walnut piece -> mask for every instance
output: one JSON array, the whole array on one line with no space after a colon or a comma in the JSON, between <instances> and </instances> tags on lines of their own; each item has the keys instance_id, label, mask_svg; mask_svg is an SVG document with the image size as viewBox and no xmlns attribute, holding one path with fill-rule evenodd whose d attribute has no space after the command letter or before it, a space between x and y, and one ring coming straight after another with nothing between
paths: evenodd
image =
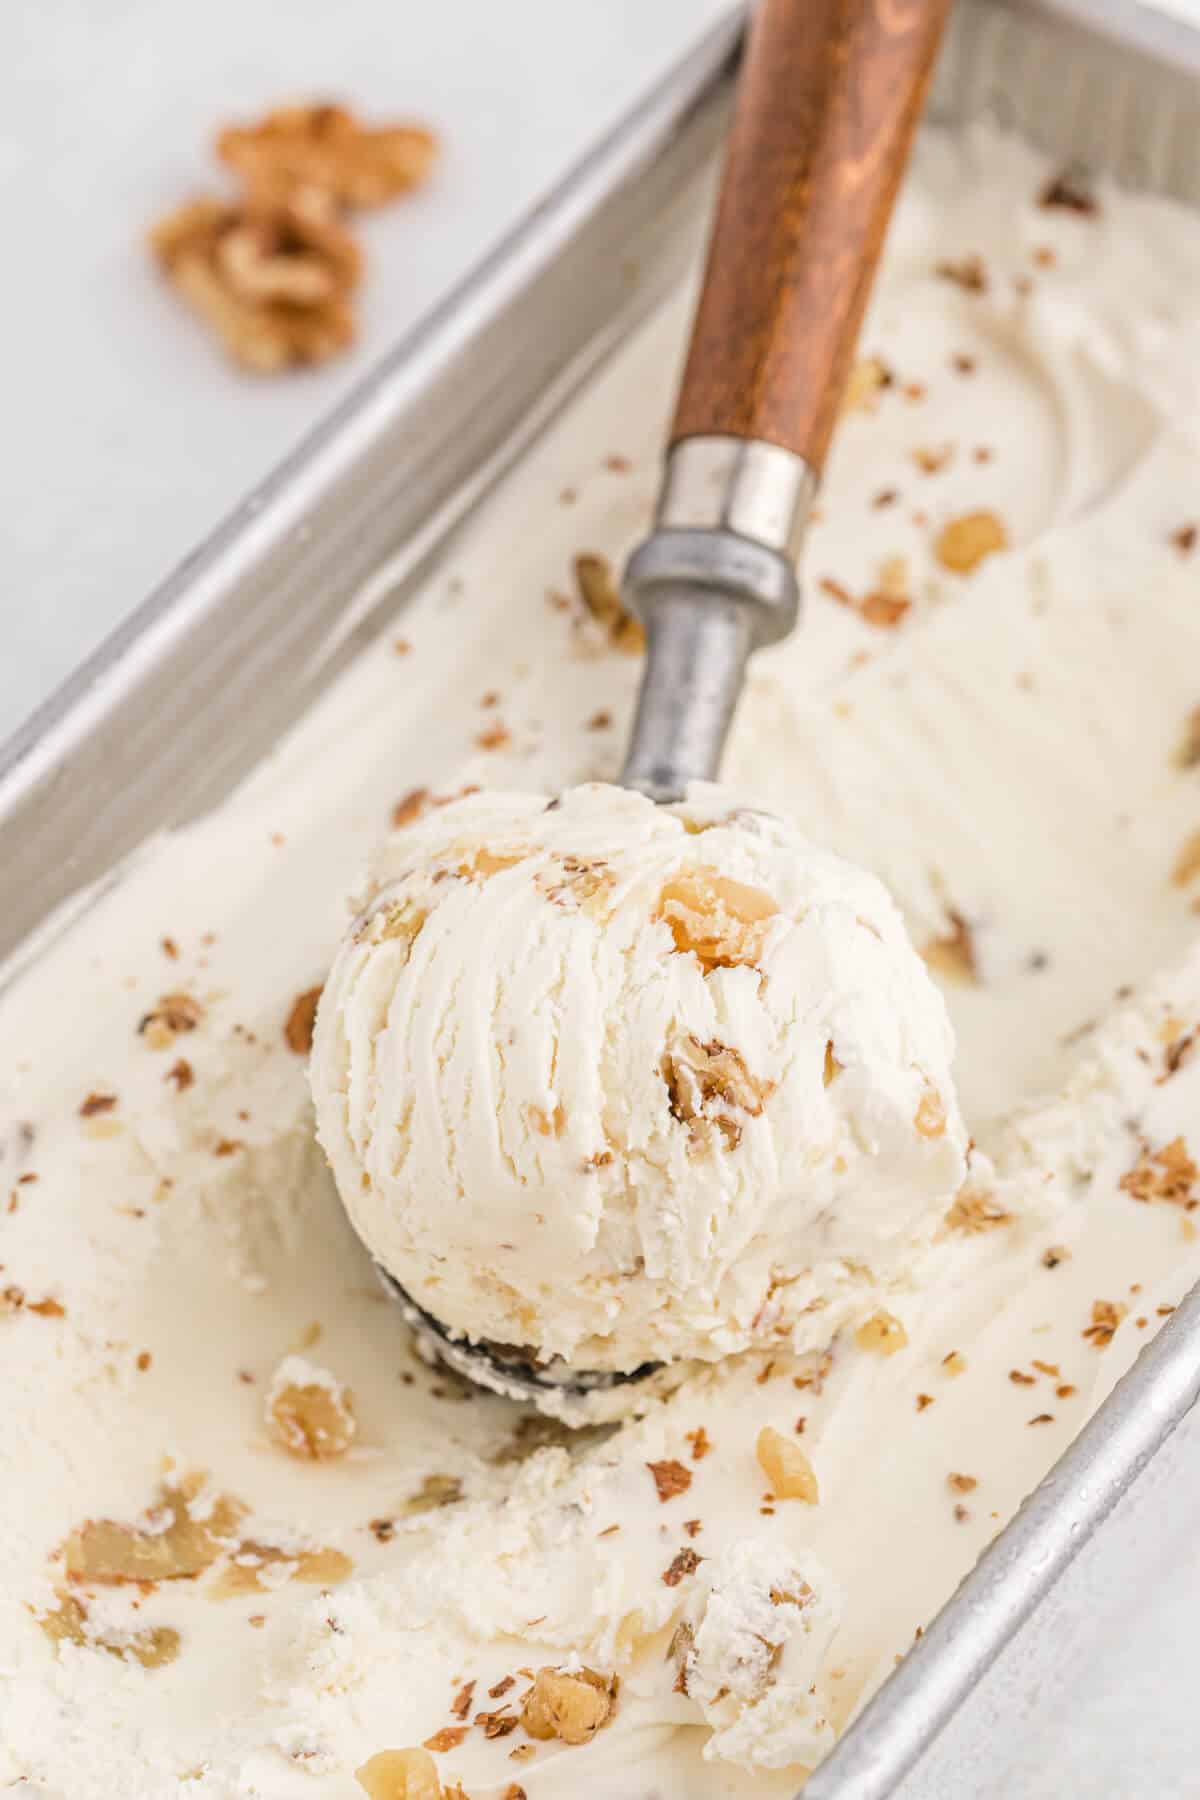
<instances>
[{"instance_id":1,"label":"walnut piece","mask_svg":"<svg viewBox=\"0 0 1200 1800\"><path fill-rule=\"evenodd\" d=\"M211 327L233 360L253 372L270 373L295 365L321 363L348 345L355 334L349 300L361 275L361 253L326 197L311 189L285 201L229 203L207 198L190 202L158 223L151 235L151 247L176 290Z\"/></svg>"},{"instance_id":2,"label":"walnut piece","mask_svg":"<svg viewBox=\"0 0 1200 1800\"><path fill-rule=\"evenodd\" d=\"M296 1551L245 1539L231 1551L226 1564L207 1591L212 1599L224 1599L257 1592L272 1591L280 1585L281 1578L323 1588L333 1587L350 1577L354 1566L351 1558L344 1552L329 1547Z\"/></svg>"},{"instance_id":3,"label":"walnut piece","mask_svg":"<svg viewBox=\"0 0 1200 1800\"><path fill-rule=\"evenodd\" d=\"M204 1477L195 1474L174 1485L163 1486L160 1502L143 1525L133 1526L109 1519L90 1520L68 1537L64 1552L66 1573L71 1580L100 1584L191 1579L205 1572L234 1542L245 1509L227 1494L205 1502L201 1517L193 1517L189 1508L203 1490Z\"/></svg>"},{"instance_id":4,"label":"walnut piece","mask_svg":"<svg viewBox=\"0 0 1200 1800\"><path fill-rule=\"evenodd\" d=\"M442 1788L433 1759L426 1750L418 1747L398 1750L385 1750L374 1755L355 1770L355 1778L370 1800L443 1800Z\"/></svg>"},{"instance_id":5,"label":"walnut piece","mask_svg":"<svg viewBox=\"0 0 1200 1800\"><path fill-rule=\"evenodd\" d=\"M1100 1299L1093 1302L1090 1323L1081 1333L1084 1338L1090 1340L1094 1348L1102 1349L1111 1342L1128 1309L1124 1303Z\"/></svg>"},{"instance_id":6,"label":"walnut piece","mask_svg":"<svg viewBox=\"0 0 1200 1800\"><path fill-rule=\"evenodd\" d=\"M637 654L645 649L645 635L641 623L624 605L608 558L595 553L582 553L574 559L574 572L579 594L589 613L605 631L612 646L628 654Z\"/></svg>"},{"instance_id":7,"label":"walnut piece","mask_svg":"<svg viewBox=\"0 0 1200 1800\"><path fill-rule=\"evenodd\" d=\"M287 1357L278 1370L266 1397L267 1424L273 1438L291 1455L304 1460L327 1461L344 1455L356 1436L357 1424L352 1395L346 1387L326 1372L312 1369L306 1379L307 1364L296 1367L296 1359Z\"/></svg>"},{"instance_id":8,"label":"walnut piece","mask_svg":"<svg viewBox=\"0 0 1200 1800\"><path fill-rule=\"evenodd\" d=\"M378 207L424 182L437 149L436 137L427 128L409 123L369 128L342 106L326 103L275 108L256 125L228 127L217 136L217 155L240 176L251 195L278 203L310 190L317 190L347 209Z\"/></svg>"},{"instance_id":9,"label":"walnut piece","mask_svg":"<svg viewBox=\"0 0 1200 1800\"><path fill-rule=\"evenodd\" d=\"M930 1084L926 1083L914 1115L914 1125L919 1135L927 1139L935 1139L943 1135L946 1129L946 1114L943 1100L937 1089Z\"/></svg>"},{"instance_id":10,"label":"walnut piece","mask_svg":"<svg viewBox=\"0 0 1200 1800\"><path fill-rule=\"evenodd\" d=\"M662 1056L661 1068L671 1116L688 1127L690 1150L700 1155L721 1145L728 1150L736 1148L742 1136L742 1116L759 1117L775 1086L752 1075L739 1051L714 1040L703 1042L690 1034Z\"/></svg>"},{"instance_id":11,"label":"walnut piece","mask_svg":"<svg viewBox=\"0 0 1200 1800\"><path fill-rule=\"evenodd\" d=\"M293 1002L284 1025L284 1038L289 1049L298 1055L307 1055L311 1052L317 1009L323 989L323 983L300 993Z\"/></svg>"},{"instance_id":12,"label":"walnut piece","mask_svg":"<svg viewBox=\"0 0 1200 1800\"><path fill-rule=\"evenodd\" d=\"M978 1234L998 1227L1010 1222L1011 1215L992 1195L981 1190L964 1188L959 1193L945 1215L945 1222L948 1227L968 1235Z\"/></svg>"},{"instance_id":13,"label":"walnut piece","mask_svg":"<svg viewBox=\"0 0 1200 1800\"><path fill-rule=\"evenodd\" d=\"M1145 1150L1132 1169L1121 1177L1119 1187L1142 1203L1157 1202L1179 1206L1191 1211L1194 1204L1192 1190L1198 1174L1197 1165L1190 1156L1185 1139L1179 1135L1157 1151Z\"/></svg>"},{"instance_id":14,"label":"walnut piece","mask_svg":"<svg viewBox=\"0 0 1200 1800\"><path fill-rule=\"evenodd\" d=\"M692 1473L685 1465L676 1459L666 1459L655 1462L648 1462L647 1466L654 1480L659 1500L664 1503L688 1489L692 1481Z\"/></svg>"},{"instance_id":15,"label":"walnut piece","mask_svg":"<svg viewBox=\"0 0 1200 1800\"><path fill-rule=\"evenodd\" d=\"M60 1592L58 1606L50 1612L35 1615L40 1628L55 1646L67 1641L82 1648L98 1650L114 1656L138 1662L143 1668L150 1669L164 1666L174 1661L178 1655L181 1641L178 1631L169 1627L144 1628L131 1634L107 1637L87 1629L88 1608L78 1596Z\"/></svg>"},{"instance_id":16,"label":"walnut piece","mask_svg":"<svg viewBox=\"0 0 1200 1800\"><path fill-rule=\"evenodd\" d=\"M706 975L718 967L755 966L761 955L769 922L780 910L769 893L725 876L705 864L686 865L667 881L660 893L654 917L670 926L676 952L695 955Z\"/></svg>"},{"instance_id":17,"label":"walnut piece","mask_svg":"<svg viewBox=\"0 0 1200 1800\"><path fill-rule=\"evenodd\" d=\"M861 1348L877 1352L890 1357L908 1344L907 1333L901 1321L889 1312L880 1309L859 1325L855 1333L855 1340Z\"/></svg>"},{"instance_id":18,"label":"walnut piece","mask_svg":"<svg viewBox=\"0 0 1200 1800\"><path fill-rule=\"evenodd\" d=\"M894 375L877 355L857 359L851 370L841 404L842 414L856 411L875 412L880 393L894 384Z\"/></svg>"},{"instance_id":19,"label":"walnut piece","mask_svg":"<svg viewBox=\"0 0 1200 1800\"><path fill-rule=\"evenodd\" d=\"M399 1515L403 1517L416 1516L457 1502L462 1496L462 1480L458 1477L434 1472L424 1478L420 1488L399 1507Z\"/></svg>"},{"instance_id":20,"label":"walnut piece","mask_svg":"<svg viewBox=\"0 0 1200 1800\"><path fill-rule=\"evenodd\" d=\"M162 996L152 1010L143 1016L138 1025L138 1032L153 1049L164 1049L170 1047L176 1037L194 1030L204 1015L204 1008L196 998L184 992L173 992Z\"/></svg>"},{"instance_id":21,"label":"walnut piece","mask_svg":"<svg viewBox=\"0 0 1200 1800\"><path fill-rule=\"evenodd\" d=\"M970 574L987 556L1007 548L1009 540L1005 526L996 514L986 509L959 516L945 524L933 546L935 558L943 568L958 574Z\"/></svg>"},{"instance_id":22,"label":"walnut piece","mask_svg":"<svg viewBox=\"0 0 1200 1800\"><path fill-rule=\"evenodd\" d=\"M815 1505L819 1499L818 1483L811 1464L799 1446L772 1427L766 1426L759 1432L756 1445L756 1456L775 1496L780 1499L796 1499Z\"/></svg>"},{"instance_id":23,"label":"walnut piece","mask_svg":"<svg viewBox=\"0 0 1200 1800\"><path fill-rule=\"evenodd\" d=\"M946 933L927 942L921 951L924 962L933 972L954 983L973 986L980 980L972 933L964 916L952 907L946 913L949 929Z\"/></svg>"},{"instance_id":24,"label":"walnut piece","mask_svg":"<svg viewBox=\"0 0 1200 1800\"><path fill-rule=\"evenodd\" d=\"M568 1745L586 1744L614 1715L617 1687L616 1678L606 1676L586 1667L571 1675L547 1666L538 1671L523 1701L521 1722L530 1737L540 1740L557 1739Z\"/></svg>"}]
</instances>

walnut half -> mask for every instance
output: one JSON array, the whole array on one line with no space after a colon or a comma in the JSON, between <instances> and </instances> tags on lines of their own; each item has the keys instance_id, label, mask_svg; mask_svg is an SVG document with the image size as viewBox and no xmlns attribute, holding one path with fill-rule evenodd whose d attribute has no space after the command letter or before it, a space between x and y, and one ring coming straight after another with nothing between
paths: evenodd
<instances>
[{"instance_id":1,"label":"walnut half","mask_svg":"<svg viewBox=\"0 0 1200 1800\"><path fill-rule=\"evenodd\" d=\"M278 107L253 126L231 126L218 134L217 155L239 175L252 195L274 201L293 198L299 192L315 188L348 209L380 206L424 181L436 152L436 136L426 128L408 123L369 128L347 109L334 103Z\"/></svg>"},{"instance_id":2,"label":"walnut half","mask_svg":"<svg viewBox=\"0 0 1200 1800\"><path fill-rule=\"evenodd\" d=\"M174 287L214 331L233 360L256 373L272 373L289 366L323 362L350 343L355 331L349 300L361 275L361 253L325 195L312 189L285 200L232 203L203 198L187 204L158 223L151 235L151 248Z\"/></svg>"}]
</instances>

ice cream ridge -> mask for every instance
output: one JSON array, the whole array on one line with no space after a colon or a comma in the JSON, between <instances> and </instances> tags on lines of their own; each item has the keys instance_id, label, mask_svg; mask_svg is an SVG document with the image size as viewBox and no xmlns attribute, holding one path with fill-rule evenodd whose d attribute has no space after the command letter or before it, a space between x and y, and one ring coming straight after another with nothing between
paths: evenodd
<instances>
[{"instance_id":1,"label":"ice cream ridge","mask_svg":"<svg viewBox=\"0 0 1200 1800\"><path fill-rule=\"evenodd\" d=\"M590 783L555 800L500 791L460 797L390 836L374 858L365 899L335 958L318 1012L311 1071L319 1134L353 1224L378 1263L453 1335L521 1347L536 1363L629 1373L648 1363L709 1362L753 1346L826 1342L832 1306L862 1302L904 1275L962 1183L967 1142L950 1075L954 1041L944 1005L882 884L774 817L740 806L722 787L696 786L682 803L663 806L618 787Z\"/></svg>"}]
</instances>

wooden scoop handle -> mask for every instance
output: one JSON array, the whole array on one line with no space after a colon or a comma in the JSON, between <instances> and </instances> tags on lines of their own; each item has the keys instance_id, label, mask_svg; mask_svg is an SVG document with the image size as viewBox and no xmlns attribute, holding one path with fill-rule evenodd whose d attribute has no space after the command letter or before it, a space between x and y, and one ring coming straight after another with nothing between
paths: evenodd
<instances>
[{"instance_id":1,"label":"wooden scoop handle","mask_svg":"<svg viewBox=\"0 0 1200 1800\"><path fill-rule=\"evenodd\" d=\"M843 392L864 308L942 32L950 0L761 0L750 30L704 283L670 441L711 434L764 440L796 453L819 475Z\"/></svg>"}]
</instances>

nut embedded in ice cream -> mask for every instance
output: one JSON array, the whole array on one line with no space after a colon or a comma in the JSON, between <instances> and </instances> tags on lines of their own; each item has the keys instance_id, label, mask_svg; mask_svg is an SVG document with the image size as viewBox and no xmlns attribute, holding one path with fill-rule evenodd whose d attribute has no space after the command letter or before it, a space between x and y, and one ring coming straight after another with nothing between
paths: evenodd
<instances>
[{"instance_id":1,"label":"nut embedded in ice cream","mask_svg":"<svg viewBox=\"0 0 1200 1800\"><path fill-rule=\"evenodd\" d=\"M966 1144L951 1081L952 1036L942 1004L885 889L870 875L811 845L786 823L741 809L719 788L699 788L679 805L658 808L636 793L593 784L554 803L521 793L476 794L430 811L384 844L365 907L337 954L318 1012L311 1073L320 1136L353 1224L377 1260L452 1333L514 1345L584 1370L630 1370L647 1361L714 1359L755 1344L790 1341L802 1347L829 1332L828 1303L899 1275L961 1184Z\"/></svg>"}]
</instances>

